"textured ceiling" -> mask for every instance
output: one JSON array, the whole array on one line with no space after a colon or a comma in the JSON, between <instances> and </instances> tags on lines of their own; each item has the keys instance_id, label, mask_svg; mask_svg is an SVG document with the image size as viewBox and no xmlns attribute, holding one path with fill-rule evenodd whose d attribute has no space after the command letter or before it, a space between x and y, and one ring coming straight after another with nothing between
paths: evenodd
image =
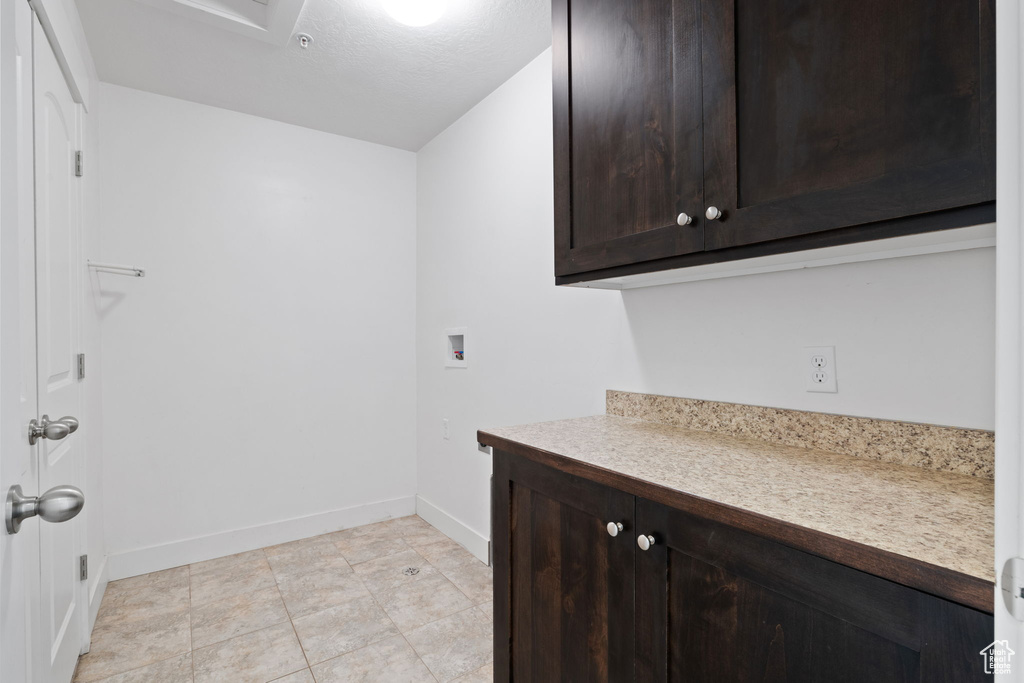
<instances>
[{"instance_id":1,"label":"textured ceiling","mask_svg":"<svg viewBox=\"0 0 1024 683\"><path fill-rule=\"evenodd\" d=\"M311 34L316 42L305 51L293 39L284 46L276 46L132 0L76 0L100 80L415 151L544 50L551 39L549 0L451 0L446 14L438 23L420 29L395 23L376 0L307 0L294 30Z\"/></svg>"}]
</instances>

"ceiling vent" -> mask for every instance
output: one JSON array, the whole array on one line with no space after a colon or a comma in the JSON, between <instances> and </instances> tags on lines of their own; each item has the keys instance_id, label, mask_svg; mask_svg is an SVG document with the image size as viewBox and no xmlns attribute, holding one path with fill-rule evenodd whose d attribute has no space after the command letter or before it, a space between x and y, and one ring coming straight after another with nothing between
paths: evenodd
<instances>
[{"instance_id":1,"label":"ceiling vent","mask_svg":"<svg viewBox=\"0 0 1024 683\"><path fill-rule=\"evenodd\" d=\"M284 46L291 37L305 0L136 0L136 1L263 41Z\"/></svg>"}]
</instances>

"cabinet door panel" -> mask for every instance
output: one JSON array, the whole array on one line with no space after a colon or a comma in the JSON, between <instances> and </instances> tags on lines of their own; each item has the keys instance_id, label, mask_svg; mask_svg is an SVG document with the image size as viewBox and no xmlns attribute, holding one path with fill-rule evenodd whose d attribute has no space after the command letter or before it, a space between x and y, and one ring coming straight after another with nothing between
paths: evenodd
<instances>
[{"instance_id":1,"label":"cabinet door panel","mask_svg":"<svg viewBox=\"0 0 1024 683\"><path fill-rule=\"evenodd\" d=\"M703 4L705 156L705 201L725 211L724 219L707 225L704 239L711 250L983 203L994 199L994 28L991 0L904 0L898 3L887 0L713 0Z\"/></svg>"},{"instance_id":2,"label":"cabinet door panel","mask_svg":"<svg viewBox=\"0 0 1024 683\"><path fill-rule=\"evenodd\" d=\"M572 682L589 683L631 681L633 666L633 544L627 532L612 538L605 529L608 522L617 521L632 529L633 497L495 450L494 496L495 616L495 669L497 681Z\"/></svg>"},{"instance_id":3,"label":"cabinet door panel","mask_svg":"<svg viewBox=\"0 0 1024 683\"><path fill-rule=\"evenodd\" d=\"M987 680L979 653L992 639L992 617L723 525L640 499L637 504L638 531L655 535L656 543L649 551L637 553L637 678L646 681L816 682L824 681L923 683L944 680Z\"/></svg>"},{"instance_id":4,"label":"cabinet door panel","mask_svg":"<svg viewBox=\"0 0 1024 683\"><path fill-rule=\"evenodd\" d=\"M560 275L702 251L702 157L699 12L697 0L553 0L556 274ZM693 225L677 226L680 211L695 216Z\"/></svg>"}]
</instances>

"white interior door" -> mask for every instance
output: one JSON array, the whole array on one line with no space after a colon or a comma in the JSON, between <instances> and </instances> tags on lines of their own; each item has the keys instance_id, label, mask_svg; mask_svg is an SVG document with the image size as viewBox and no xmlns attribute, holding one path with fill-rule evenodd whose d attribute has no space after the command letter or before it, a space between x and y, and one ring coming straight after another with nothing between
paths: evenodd
<instances>
[{"instance_id":1,"label":"white interior door","mask_svg":"<svg viewBox=\"0 0 1024 683\"><path fill-rule=\"evenodd\" d=\"M35 449L28 444L27 429L30 420L37 416L37 379L35 359L35 289L33 203L33 182L32 12L26 2L0 2L0 497L12 486L20 485L27 490L36 486ZM38 537L31 533L8 535L0 525L0 681L14 683L30 681L33 675L32 637L36 622L33 618L38 602Z\"/></svg>"},{"instance_id":2,"label":"white interior door","mask_svg":"<svg viewBox=\"0 0 1024 683\"><path fill-rule=\"evenodd\" d=\"M78 246L80 226L78 184L75 174L75 156L78 145L77 109L62 72L38 19L34 19L35 184L36 200L35 240L36 262L36 350L38 385L38 412L53 419L79 415L79 382L77 374L80 288ZM80 518L54 525L38 519L29 532L39 534L39 641L34 648L42 657L37 681L60 683L70 681L83 641L83 597L79 582ZM39 493L61 484L83 487L84 456L80 434L72 434L60 440L41 439L37 444L38 481L36 487Z\"/></svg>"}]
</instances>

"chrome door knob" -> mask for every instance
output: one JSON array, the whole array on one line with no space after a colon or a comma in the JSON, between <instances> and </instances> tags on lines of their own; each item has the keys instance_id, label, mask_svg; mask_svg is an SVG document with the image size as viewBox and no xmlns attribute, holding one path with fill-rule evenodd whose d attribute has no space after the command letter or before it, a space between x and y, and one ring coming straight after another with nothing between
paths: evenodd
<instances>
[{"instance_id":1,"label":"chrome door knob","mask_svg":"<svg viewBox=\"0 0 1024 683\"><path fill-rule=\"evenodd\" d=\"M48 522L55 523L65 522L77 516L84 506L84 494L80 489L67 485L58 486L50 489L38 497L28 497L23 495L21 487L16 485L9 489L5 506L5 515L6 527L9 534L17 534L23 520L37 516Z\"/></svg>"},{"instance_id":2,"label":"chrome door knob","mask_svg":"<svg viewBox=\"0 0 1024 683\"><path fill-rule=\"evenodd\" d=\"M721 218L723 214L722 214L721 210L714 206L710 206L706 211L706 218L709 220L716 220Z\"/></svg>"},{"instance_id":3,"label":"chrome door knob","mask_svg":"<svg viewBox=\"0 0 1024 683\"><path fill-rule=\"evenodd\" d=\"M646 551L650 549L656 542L655 538L651 535L640 535L637 539L637 543L641 550Z\"/></svg>"},{"instance_id":4,"label":"chrome door knob","mask_svg":"<svg viewBox=\"0 0 1024 683\"><path fill-rule=\"evenodd\" d=\"M66 416L58 420L50 420L48 415L43 415L40 420L31 420L29 424L29 441L30 445L34 445L39 439L44 438L52 440L60 440L65 438L79 429L79 422L76 417Z\"/></svg>"},{"instance_id":5,"label":"chrome door knob","mask_svg":"<svg viewBox=\"0 0 1024 683\"><path fill-rule=\"evenodd\" d=\"M679 213L677 217L677 225L682 226L692 224L693 220L693 217L685 213Z\"/></svg>"},{"instance_id":6,"label":"chrome door knob","mask_svg":"<svg viewBox=\"0 0 1024 683\"><path fill-rule=\"evenodd\" d=\"M620 522L609 522L606 527L607 531L610 536L615 537L624 530L624 525Z\"/></svg>"}]
</instances>

